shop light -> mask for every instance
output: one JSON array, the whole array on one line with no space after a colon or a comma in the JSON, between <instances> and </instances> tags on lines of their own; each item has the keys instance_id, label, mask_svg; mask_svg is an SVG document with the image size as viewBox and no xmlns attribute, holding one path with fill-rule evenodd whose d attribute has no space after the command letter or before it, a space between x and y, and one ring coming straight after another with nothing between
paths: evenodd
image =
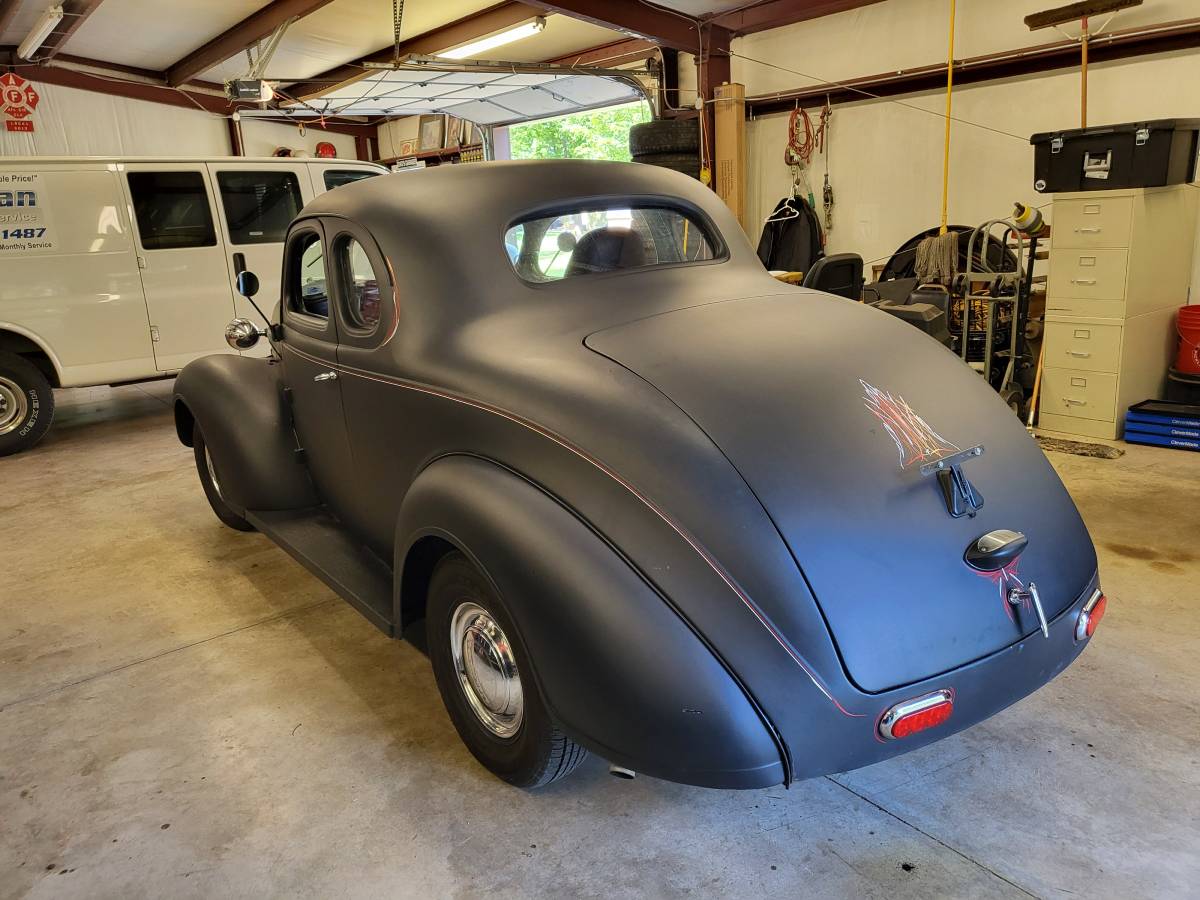
<instances>
[{"instance_id":1,"label":"shop light","mask_svg":"<svg viewBox=\"0 0 1200 900\"><path fill-rule=\"evenodd\" d=\"M64 13L61 5L53 5L48 8L37 21L17 50L18 57L27 60L31 60L49 36L64 18Z\"/></svg>"},{"instance_id":2,"label":"shop light","mask_svg":"<svg viewBox=\"0 0 1200 900\"><path fill-rule=\"evenodd\" d=\"M545 17L536 17L530 21L486 36L477 40L437 53L438 57L446 59L464 59L539 33L544 30L546 22Z\"/></svg>"}]
</instances>

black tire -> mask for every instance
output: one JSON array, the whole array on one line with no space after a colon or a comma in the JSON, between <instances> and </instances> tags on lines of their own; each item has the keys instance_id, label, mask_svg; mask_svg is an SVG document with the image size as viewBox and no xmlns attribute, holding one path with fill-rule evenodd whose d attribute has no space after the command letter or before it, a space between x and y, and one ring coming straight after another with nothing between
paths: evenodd
<instances>
[{"instance_id":1,"label":"black tire","mask_svg":"<svg viewBox=\"0 0 1200 900\"><path fill-rule=\"evenodd\" d=\"M629 134L629 144L631 155L635 157L648 154L677 153L696 155L699 149L699 134L698 119L663 119L633 125Z\"/></svg>"},{"instance_id":2,"label":"black tire","mask_svg":"<svg viewBox=\"0 0 1200 900\"><path fill-rule=\"evenodd\" d=\"M699 158L695 154L677 153L658 153L654 154L645 154L633 157L634 162L658 166L680 172L694 178L699 178L700 170Z\"/></svg>"},{"instance_id":3,"label":"black tire","mask_svg":"<svg viewBox=\"0 0 1200 900\"><path fill-rule=\"evenodd\" d=\"M32 362L14 353L0 352L0 456L11 455L31 448L46 434L53 420L55 405L53 390L48 379Z\"/></svg>"},{"instance_id":4,"label":"black tire","mask_svg":"<svg viewBox=\"0 0 1200 900\"><path fill-rule=\"evenodd\" d=\"M539 696L528 652L510 615L487 579L461 553L453 552L444 557L435 568L430 584L426 610L428 651L440 693L452 721L465 745L480 763L499 778L515 786L529 789L543 787L570 774L586 756L586 750L564 735L554 723ZM452 636L456 614L466 607L479 607L494 621L511 653L519 678L523 706L520 718L510 724L516 731L510 736L497 736L471 707L454 656Z\"/></svg>"},{"instance_id":5,"label":"black tire","mask_svg":"<svg viewBox=\"0 0 1200 900\"><path fill-rule=\"evenodd\" d=\"M193 424L193 446L195 462L202 487L212 510L222 523L235 530L246 532L255 531L254 527L232 506L224 499L219 484L219 474L215 462L209 454L199 423ZM213 472L218 476L214 480Z\"/></svg>"}]
</instances>

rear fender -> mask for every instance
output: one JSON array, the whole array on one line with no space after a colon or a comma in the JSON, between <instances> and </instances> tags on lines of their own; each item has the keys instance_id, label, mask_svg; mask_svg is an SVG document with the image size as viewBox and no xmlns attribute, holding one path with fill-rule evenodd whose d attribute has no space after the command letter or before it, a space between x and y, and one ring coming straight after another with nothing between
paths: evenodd
<instances>
[{"instance_id":1,"label":"rear fender","mask_svg":"<svg viewBox=\"0 0 1200 900\"><path fill-rule=\"evenodd\" d=\"M573 738L613 762L660 778L713 787L760 787L784 782L785 772L772 730L724 665L639 573L583 520L536 485L496 463L470 456L446 456L434 462L414 481L401 509L397 531L396 622L413 618L412 606L424 603L424 597L404 596L403 585L424 582L406 577L405 566L419 565L420 543L433 535L462 550L492 582L510 613L531 656L538 689L556 721Z\"/></svg>"},{"instance_id":2,"label":"rear fender","mask_svg":"<svg viewBox=\"0 0 1200 900\"><path fill-rule=\"evenodd\" d=\"M299 459L281 381L281 367L269 360L221 354L204 357L187 364L176 381L174 396L176 426L181 442L191 446L191 422L198 422L221 479L222 492L228 503L239 510L276 510L301 508L319 504L307 470Z\"/></svg>"}]
</instances>

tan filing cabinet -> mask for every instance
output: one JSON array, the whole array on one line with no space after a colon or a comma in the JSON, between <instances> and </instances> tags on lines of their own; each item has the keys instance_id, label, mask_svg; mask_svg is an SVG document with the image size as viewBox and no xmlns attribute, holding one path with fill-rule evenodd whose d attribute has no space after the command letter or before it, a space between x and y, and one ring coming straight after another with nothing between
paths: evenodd
<instances>
[{"instance_id":1,"label":"tan filing cabinet","mask_svg":"<svg viewBox=\"0 0 1200 900\"><path fill-rule=\"evenodd\" d=\"M1175 311L1187 302L1200 191L1186 184L1168 187L1056 194L1053 204L1050 267L1047 289L1044 371L1041 390L1039 427L1075 435L1113 439L1122 436L1125 410L1134 402L1161 397L1167 368L1175 350Z\"/></svg>"}]
</instances>

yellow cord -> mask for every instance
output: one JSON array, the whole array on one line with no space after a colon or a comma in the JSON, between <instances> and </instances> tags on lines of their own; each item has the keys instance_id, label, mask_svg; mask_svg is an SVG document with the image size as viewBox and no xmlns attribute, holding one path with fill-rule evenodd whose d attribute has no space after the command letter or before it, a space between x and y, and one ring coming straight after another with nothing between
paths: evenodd
<instances>
[{"instance_id":1,"label":"yellow cord","mask_svg":"<svg viewBox=\"0 0 1200 900\"><path fill-rule=\"evenodd\" d=\"M950 155L951 121L953 77L954 47L956 0L950 0L949 48L948 53L944 148L941 220L939 234L946 235L948 228L948 182Z\"/></svg>"}]
</instances>

